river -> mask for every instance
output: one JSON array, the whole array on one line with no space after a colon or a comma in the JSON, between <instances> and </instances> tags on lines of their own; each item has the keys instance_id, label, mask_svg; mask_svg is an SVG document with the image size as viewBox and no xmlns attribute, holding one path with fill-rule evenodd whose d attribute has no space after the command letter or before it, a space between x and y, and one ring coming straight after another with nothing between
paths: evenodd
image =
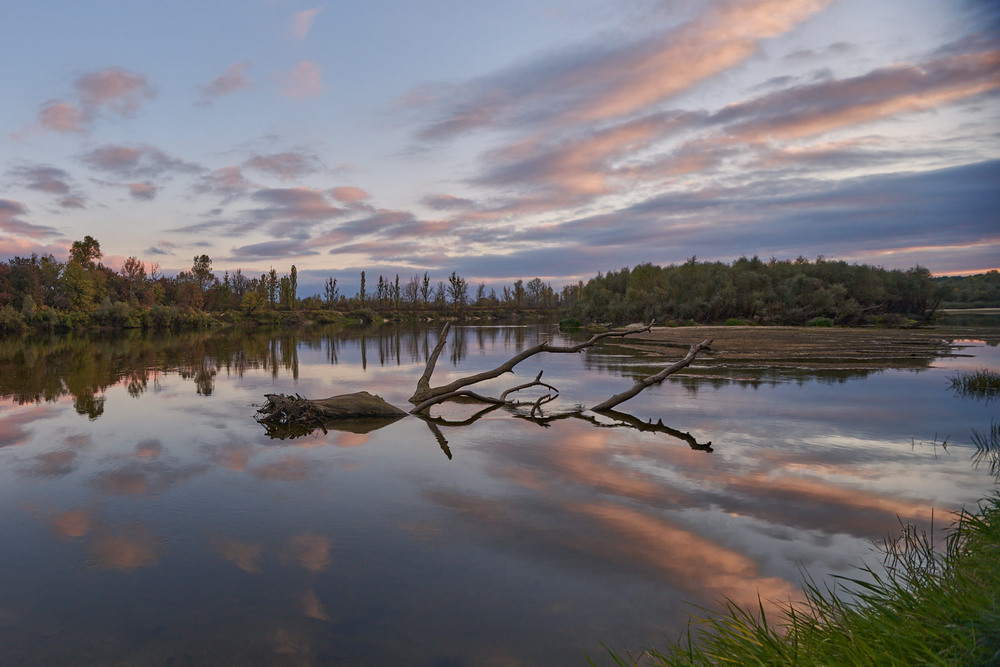
<instances>
[{"instance_id":1,"label":"river","mask_svg":"<svg viewBox=\"0 0 1000 667\"><path fill-rule=\"evenodd\" d=\"M988 466L973 464L972 431L988 432L997 404L953 394L947 380L958 371L1000 367L998 348L970 338L952 355L910 368L840 374L702 374L698 364L620 406L618 418L573 412L629 387L627 349L598 346L582 354L536 356L479 390L493 395L538 373L561 392L537 420L520 411L459 404L433 408L434 421L410 416L388 424L357 423L307 434L270 432L253 418L265 392L320 397L366 390L404 408L437 337L434 329L385 326L374 329L317 328L293 332L140 334L0 341L0 665L578 665L607 660L602 645L635 651L680 637L689 616L728 598L743 604L798 597L804 573L823 583L835 574L855 576L860 561L879 562L872 544L909 522L942 538L955 510L970 507L997 487ZM434 384L492 367L556 331L545 326L457 326L438 364ZM661 419L665 428L635 428Z\"/></svg>"}]
</instances>

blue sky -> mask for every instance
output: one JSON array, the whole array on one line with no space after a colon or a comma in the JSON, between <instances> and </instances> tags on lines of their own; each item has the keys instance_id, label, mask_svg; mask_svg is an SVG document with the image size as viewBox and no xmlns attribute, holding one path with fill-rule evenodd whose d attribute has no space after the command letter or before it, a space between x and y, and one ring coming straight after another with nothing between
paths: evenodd
<instances>
[{"instance_id":1,"label":"blue sky","mask_svg":"<svg viewBox=\"0 0 1000 667\"><path fill-rule=\"evenodd\" d=\"M538 0L501 3L377 1L339 4L272 0L238 2L36 2L5 5L0 52L5 92L0 111L0 259L46 251L64 259L70 243L88 234L99 240L110 267L133 255L171 271L188 268L194 255L209 254L217 271L240 268L249 274L296 265L307 295L328 275L352 285L360 271L404 278L427 270L436 281L456 270L471 282L495 285L538 276L557 285L643 262L670 264L689 258L730 261L741 256L830 258L895 267L926 266L937 274L973 273L1000 266L1000 16L996 3L966 0L621 0Z\"/></svg>"}]
</instances>

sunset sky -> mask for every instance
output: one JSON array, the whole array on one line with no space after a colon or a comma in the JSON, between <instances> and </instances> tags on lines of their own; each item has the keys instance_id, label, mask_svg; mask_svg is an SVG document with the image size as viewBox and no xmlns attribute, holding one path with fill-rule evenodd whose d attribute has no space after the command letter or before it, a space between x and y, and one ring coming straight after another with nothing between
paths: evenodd
<instances>
[{"instance_id":1,"label":"sunset sky","mask_svg":"<svg viewBox=\"0 0 1000 667\"><path fill-rule=\"evenodd\" d=\"M731 261L742 256L827 258L904 268L919 264L938 274L975 273L1000 266L1000 3L978 0L512 0L498 4L452 0L319 3L290 0L171 2L33 0L3 3L0 57L4 90L0 113L0 261L37 252L65 259L70 243L89 234L98 239L110 267L132 254L168 272L190 267L193 255L209 254L216 272L299 268L300 296L317 292L328 275L350 289L360 271L404 278L427 270L436 282L455 270L476 285L540 277L556 286L637 263L671 264L688 259Z\"/></svg>"}]
</instances>

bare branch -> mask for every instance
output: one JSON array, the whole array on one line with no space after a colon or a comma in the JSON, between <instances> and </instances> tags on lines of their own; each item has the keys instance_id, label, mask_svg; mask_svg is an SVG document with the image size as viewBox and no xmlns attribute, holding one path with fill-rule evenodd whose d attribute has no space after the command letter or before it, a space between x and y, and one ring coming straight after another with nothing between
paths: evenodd
<instances>
[{"instance_id":1,"label":"bare branch","mask_svg":"<svg viewBox=\"0 0 1000 667\"><path fill-rule=\"evenodd\" d=\"M688 366L702 349L709 349L712 339L707 339L702 342L691 346L684 358L667 367L654 375L638 380L630 389L615 395L590 409L595 412L607 411L637 395L650 386L658 384L670 375Z\"/></svg>"},{"instance_id":2,"label":"bare branch","mask_svg":"<svg viewBox=\"0 0 1000 667\"><path fill-rule=\"evenodd\" d=\"M649 325L623 330L605 332L593 335L589 340L574 345L564 346L551 345L547 340L533 347L524 350L494 369L461 378L441 387L433 388L429 386L430 377L433 372L433 365L437 357L432 355L413 395L409 398L410 403L421 404L432 397L453 392L470 385L495 378L510 371L519 363L530 357L543 352L560 353L574 353L590 347L603 338L612 337L623 337L649 331L654 323L650 321ZM434 351L443 345L442 341L447 334L448 326L442 332L442 337Z\"/></svg>"}]
</instances>

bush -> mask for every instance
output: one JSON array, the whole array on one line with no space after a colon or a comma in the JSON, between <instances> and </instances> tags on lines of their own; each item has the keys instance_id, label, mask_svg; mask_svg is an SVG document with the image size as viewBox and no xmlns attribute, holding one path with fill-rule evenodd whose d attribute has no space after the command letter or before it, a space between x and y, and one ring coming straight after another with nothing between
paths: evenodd
<instances>
[{"instance_id":1,"label":"bush","mask_svg":"<svg viewBox=\"0 0 1000 667\"><path fill-rule=\"evenodd\" d=\"M7 305L0 309L0 333L21 333L27 330L27 326L20 312L18 312L12 305Z\"/></svg>"},{"instance_id":2,"label":"bush","mask_svg":"<svg viewBox=\"0 0 1000 667\"><path fill-rule=\"evenodd\" d=\"M816 327L832 327L834 323L832 319L827 317L814 317L805 323L805 326Z\"/></svg>"},{"instance_id":3,"label":"bush","mask_svg":"<svg viewBox=\"0 0 1000 667\"><path fill-rule=\"evenodd\" d=\"M748 323L739 318L729 318L724 321L724 326L744 326Z\"/></svg>"},{"instance_id":4,"label":"bush","mask_svg":"<svg viewBox=\"0 0 1000 667\"><path fill-rule=\"evenodd\" d=\"M559 331L573 331L577 330L581 327L581 323L578 319L574 318L569 318L559 321Z\"/></svg>"}]
</instances>

